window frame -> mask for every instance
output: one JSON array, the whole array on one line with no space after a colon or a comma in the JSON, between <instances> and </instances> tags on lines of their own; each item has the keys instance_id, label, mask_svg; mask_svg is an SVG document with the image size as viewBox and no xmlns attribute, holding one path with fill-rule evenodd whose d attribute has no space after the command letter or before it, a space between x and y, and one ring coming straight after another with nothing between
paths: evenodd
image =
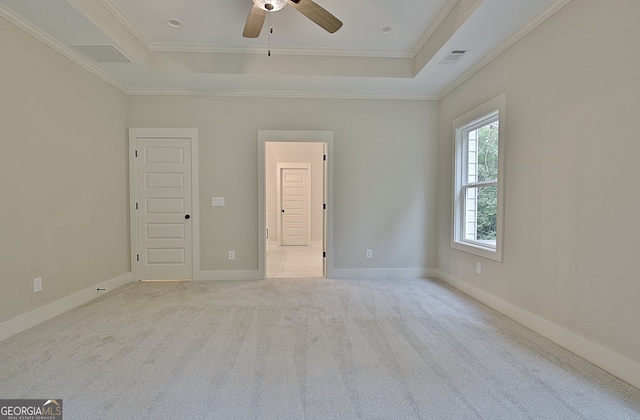
<instances>
[{"instance_id":1,"label":"window frame","mask_svg":"<svg viewBox=\"0 0 640 420\"><path fill-rule=\"evenodd\" d=\"M506 94L503 93L453 120L454 143L453 148L453 172L452 224L451 248L496 261L503 262L504 207L505 151L506 137ZM466 239L464 235L466 191L472 188L478 188L495 185L497 189L496 228L496 242L494 247L480 241ZM468 133L495 120L498 120L498 172L496 181L488 181L468 182Z\"/></svg>"}]
</instances>

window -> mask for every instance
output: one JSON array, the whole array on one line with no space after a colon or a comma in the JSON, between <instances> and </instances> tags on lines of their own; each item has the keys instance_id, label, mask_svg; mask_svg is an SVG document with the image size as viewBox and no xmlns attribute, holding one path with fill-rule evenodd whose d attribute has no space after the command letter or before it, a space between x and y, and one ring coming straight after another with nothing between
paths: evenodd
<instances>
[{"instance_id":1,"label":"window","mask_svg":"<svg viewBox=\"0 0 640 420\"><path fill-rule=\"evenodd\" d=\"M454 154L454 187L452 247L456 249L502 262L504 152L505 131L506 95L503 94L463 115L454 120L455 147Z\"/></svg>"}]
</instances>

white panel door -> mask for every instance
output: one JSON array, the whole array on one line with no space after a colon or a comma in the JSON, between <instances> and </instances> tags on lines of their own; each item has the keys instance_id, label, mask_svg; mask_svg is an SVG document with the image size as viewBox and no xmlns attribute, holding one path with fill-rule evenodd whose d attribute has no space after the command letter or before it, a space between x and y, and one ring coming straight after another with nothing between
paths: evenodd
<instances>
[{"instance_id":1,"label":"white panel door","mask_svg":"<svg viewBox=\"0 0 640 420\"><path fill-rule=\"evenodd\" d=\"M192 223L192 185L191 138L143 138L139 137L135 139L137 157L135 158L137 191L137 266L138 280L174 280L191 279L193 274Z\"/></svg>"},{"instance_id":2,"label":"white panel door","mask_svg":"<svg viewBox=\"0 0 640 420\"><path fill-rule=\"evenodd\" d=\"M281 201L282 221L281 244L284 246L304 246L308 245L309 220L308 213L309 208L308 187L308 180L309 174L307 169L282 168L281 171Z\"/></svg>"}]
</instances>

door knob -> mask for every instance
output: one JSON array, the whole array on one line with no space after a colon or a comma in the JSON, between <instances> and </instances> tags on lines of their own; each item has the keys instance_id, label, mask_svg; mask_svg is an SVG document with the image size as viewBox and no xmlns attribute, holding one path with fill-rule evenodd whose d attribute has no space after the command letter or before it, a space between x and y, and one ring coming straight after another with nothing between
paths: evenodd
<instances>
[{"instance_id":1,"label":"door knob","mask_svg":"<svg viewBox=\"0 0 640 420\"><path fill-rule=\"evenodd\" d=\"M186 220L189 220L191 216L188 214L186 214L185 217Z\"/></svg>"}]
</instances>

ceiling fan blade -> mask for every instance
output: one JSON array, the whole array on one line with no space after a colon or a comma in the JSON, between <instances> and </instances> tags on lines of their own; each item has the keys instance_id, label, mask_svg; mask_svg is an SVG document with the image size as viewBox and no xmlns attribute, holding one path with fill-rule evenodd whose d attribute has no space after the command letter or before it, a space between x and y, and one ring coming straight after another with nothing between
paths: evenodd
<instances>
[{"instance_id":1,"label":"ceiling fan blade","mask_svg":"<svg viewBox=\"0 0 640 420\"><path fill-rule=\"evenodd\" d=\"M311 0L286 0L288 4L289 4L318 25L330 33L333 33L342 27L343 23L338 19L326 10Z\"/></svg>"},{"instance_id":2,"label":"ceiling fan blade","mask_svg":"<svg viewBox=\"0 0 640 420\"><path fill-rule=\"evenodd\" d=\"M268 12L262 9L254 3L252 8L250 11L246 21L243 33L243 37L250 38L257 38L260 33L266 17Z\"/></svg>"}]
</instances>

